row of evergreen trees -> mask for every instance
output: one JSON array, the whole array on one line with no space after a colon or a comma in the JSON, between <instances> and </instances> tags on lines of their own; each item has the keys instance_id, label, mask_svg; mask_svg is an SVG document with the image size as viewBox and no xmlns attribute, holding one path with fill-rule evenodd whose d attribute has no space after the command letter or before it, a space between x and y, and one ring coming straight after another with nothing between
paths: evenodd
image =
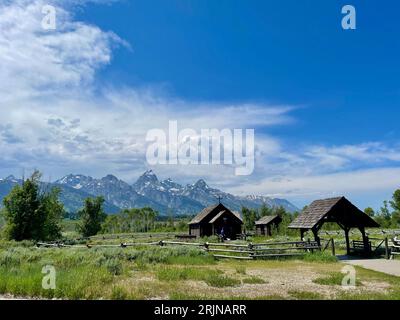
<instances>
[{"instance_id":1,"label":"row of evergreen trees","mask_svg":"<svg viewBox=\"0 0 400 320\"><path fill-rule=\"evenodd\" d=\"M119 214L106 216L107 217L102 226L102 233L118 233L141 232L147 232L155 229L155 223L158 213L149 207L138 209L139 208L127 209L122 210Z\"/></svg>"},{"instance_id":2,"label":"row of evergreen trees","mask_svg":"<svg viewBox=\"0 0 400 320\"><path fill-rule=\"evenodd\" d=\"M19 241L29 239L47 241L61 239L61 222L65 214L64 205L59 201L60 189L56 188L45 190L41 189L40 172L35 171L29 179L23 181L22 185L15 186L7 197L3 199L4 208L0 215L5 223L4 232L7 238ZM78 212L79 222L77 226L79 232L85 237L95 235L101 231L105 233L138 232L147 232L151 230L156 230L156 220L158 213L150 208L122 210L118 215L107 216L103 209L104 197L86 198L83 209ZM400 224L400 188L394 192L391 201L386 201L377 213L371 208L366 208L365 212L372 217L384 228L398 228ZM253 230L256 221L265 215L278 215L283 219L278 230L284 230L299 213L291 214L282 207L269 208L265 205L258 209L241 208L245 231ZM172 229L176 229L172 216L167 222L164 227ZM178 229L187 223L183 222Z\"/></svg>"},{"instance_id":3,"label":"row of evergreen trees","mask_svg":"<svg viewBox=\"0 0 400 320\"><path fill-rule=\"evenodd\" d=\"M281 217L282 221L279 226L278 231L286 230L286 228L295 217L297 217L298 213L293 214L286 211L283 207L279 206L280 207L273 207L271 208L264 205L259 209L250 209L246 207L242 207L243 225L246 231L250 231L255 229L255 222L264 216L268 216L277 215Z\"/></svg>"},{"instance_id":4,"label":"row of evergreen trees","mask_svg":"<svg viewBox=\"0 0 400 320\"><path fill-rule=\"evenodd\" d=\"M142 208L124 209L118 214L106 216L107 217L102 225L102 233L121 233L144 232L187 232L188 228L188 223L192 216L180 216L177 218L173 216L172 212L169 213L168 217L162 217L158 216L158 212L149 207Z\"/></svg>"}]
</instances>

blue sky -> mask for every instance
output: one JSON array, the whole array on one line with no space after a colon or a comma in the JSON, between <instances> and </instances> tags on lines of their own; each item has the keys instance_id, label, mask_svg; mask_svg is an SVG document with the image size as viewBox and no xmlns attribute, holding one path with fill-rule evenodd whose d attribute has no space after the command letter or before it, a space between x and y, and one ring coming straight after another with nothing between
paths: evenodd
<instances>
[{"instance_id":1,"label":"blue sky","mask_svg":"<svg viewBox=\"0 0 400 320\"><path fill-rule=\"evenodd\" d=\"M163 166L152 168L163 178L171 177L184 184L203 177L212 185L239 194L261 194L286 198L301 206L316 198L345 195L361 207L371 206L377 208L400 186L399 77L400 71L399 20L400 4L395 1L327 1L315 0L245 1L223 0L115 1L99 0L49 1L57 7L58 29L52 33L40 31L41 7L47 2L40 0L4 1L0 8L0 51L3 56L0 66L0 87L3 122L0 127L1 175L39 168L51 179L70 173L84 173L99 177L111 173L131 183L146 168L144 134L153 127L165 127L169 120L175 119L194 128L214 126L221 128L255 128L257 145L256 168L253 176L237 177L226 167L175 167ZM357 13L357 30L341 29L341 8L346 4L354 5Z\"/></svg>"},{"instance_id":2,"label":"blue sky","mask_svg":"<svg viewBox=\"0 0 400 320\"><path fill-rule=\"evenodd\" d=\"M312 142L333 143L358 143L371 139L399 141L398 122L394 115L398 114L399 88L398 84L400 47L397 39L400 29L398 20L399 4L394 1L350 1L357 9L358 30L345 32L341 27L341 9L348 1L199 1L172 0L168 1L126 1L110 6L89 5L78 17L108 30L112 30L133 45L133 51L121 50L116 52L112 66L103 71L102 76L116 79L120 82L135 86L150 85L166 86L170 93L189 100L226 101L258 101L305 106L294 113L299 120L298 126L273 128L274 132L289 138L301 138Z\"/></svg>"},{"instance_id":3,"label":"blue sky","mask_svg":"<svg viewBox=\"0 0 400 320\"><path fill-rule=\"evenodd\" d=\"M357 10L358 31L344 31L341 27L341 8L349 1L201 1L186 1L182 0L154 1L125 1L109 6L90 5L77 16L84 20L115 32L132 45L134 51L122 50L116 52L112 67L101 72L102 78L115 79L120 83L136 86L157 85L165 87L168 93L190 100L225 101L239 102L250 101L297 105L303 107L293 113L298 120L296 126L271 128L268 132L273 132L295 143L300 139L304 142L329 144L358 143L368 140L398 141L399 137L397 114L400 95L398 76L400 72L399 55L400 57L398 10L400 6L396 1L379 2L351 1Z\"/></svg>"}]
</instances>

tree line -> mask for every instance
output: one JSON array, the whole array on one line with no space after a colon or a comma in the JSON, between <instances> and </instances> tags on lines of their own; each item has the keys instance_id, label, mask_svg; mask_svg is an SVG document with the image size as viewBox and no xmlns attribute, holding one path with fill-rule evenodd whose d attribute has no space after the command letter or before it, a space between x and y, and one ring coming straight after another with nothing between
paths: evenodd
<instances>
[{"instance_id":1,"label":"tree line","mask_svg":"<svg viewBox=\"0 0 400 320\"><path fill-rule=\"evenodd\" d=\"M255 222L261 218L265 216L272 216L277 215L281 217L282 221L279 226L276 232L280 233L284 232L287 233L287 227L294 219L294 218L298 216L298 213L291 213L285 210L283 206L273 207L269 207L264 204L258 209L251 209L246 207L242 207L241 213L242 211L243 224L245 231L253 231L255 228Z\"/></svg>"},{"instance_id":2,"label":"tree line","mask_svg":"<svg viewBox=\"0 0 400 320\"><path fill-rule=\"evenodd\" d=\"M378 223L379 223L382 228L398 228L400 225L400 189L398 189L393 193L391 201L384 200L382 207L379 210L375 212L371 207L367 207L364 212L373 218Z\"/></svg>"},{"instance_id":3,"label":"tree line","mask_svg":"<svg viewBox=\"0 0 400 320\"><path fill-rule=\"evenodd\" d=\"M56 187L44 189L40 182L41 172L35 171L29 179L25 179L21 185L16 185L3 200L4 207L0 212L0 226L4 224L3 232L7 239L20 241L25 240L37 240L47 241L60 239L62 230L61 223L66 214L64 207L59 198L61 190ZM100 232L105 233L121 233L159 231L183 231L187 229L188 217L175 221L171 212L165 222L156 221L158 217L158 212L149 207L142 208L126 209L115 215L106 215L103 207L105 201L103 197L86 198L83 208L77 214L78 221L77 230L84 237L92 236ZM268 207L264 205L258 209L242 208L242 214L245 232L254 230L256 221L262 217L270 215L278 215L282 218L277 233L287 233L287 227L296 217L298 213L291 214L282 207ZM391 201L384 201L383 205L376 213L370 206L364 211L373 218L384 228L398 228L400 224L400 188L394 192Z\"/></svg>"},{"instance_id":4,"label":"tree line","mask_svg":"<svg viewBox=\"0 0 400 320\"><path fill-rule=\"evenodd\" d=\"M7 239L19 241L26 240L46 241L57 240L62 237L62 228L61 223L65 213L64 205L60 202L59 197L61 190L56 187L51 188L47 190L42 188L40 182L41 175L39 171L35 171L29 179L24 179L21 185L16 185L11 191L3 200L4 207L0 213L5 224L3 232ZM106 217L103 208L104 199L101 196L96 198L87 198L83 207L78 213L80 221L77 225L77 230L84 236L90 236L96 234L101 230L101 226Z\"/></svg>"},{"instance_id":5,"label":"tree line","mask_svg":"<svg viewBox=\"0 0 400 320\"><path fill-rule=\"evenodd\" d=\"M41 182L40 184L41 174L39 171L35 171L29 179L24 179L21 185L16 185L11 191L3 200L4 207L0 213L0 226L4 223L3 233L7 239L12 240L20 241L24 240L49 241L61 239L62 235L62 220L69 216L59 198L61 191L58 187L43 189ZM94 236L100 232L109 233L136 232L148 232L157 228L176 229L173 219L169 219L166 223L156 225L156 219L159 213L148 207L137 209L126 209L115 215L107 215L104 211L104 203L105 201L103 197L85 198L84 207L73 216L79 220L75 228L84 237Z\"/></svg>"}]
</instances>

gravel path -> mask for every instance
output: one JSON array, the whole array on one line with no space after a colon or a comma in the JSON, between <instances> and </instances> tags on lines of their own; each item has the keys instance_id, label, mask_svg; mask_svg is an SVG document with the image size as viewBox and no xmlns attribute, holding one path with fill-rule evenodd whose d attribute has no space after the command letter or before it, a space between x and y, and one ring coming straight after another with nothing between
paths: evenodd
<instances>
[{"instance_id":1,"label":"gravel path","mask_svg":"<svg viewBox=\"0 0 400 320\"><path fill-rule=\"evenodd\" d=\"M363 267L369 269L400 277L400 260L373 259L354 259L346 256L340 258L341 262L347 264L355 265Z\"/></svg>"}]
</instances>

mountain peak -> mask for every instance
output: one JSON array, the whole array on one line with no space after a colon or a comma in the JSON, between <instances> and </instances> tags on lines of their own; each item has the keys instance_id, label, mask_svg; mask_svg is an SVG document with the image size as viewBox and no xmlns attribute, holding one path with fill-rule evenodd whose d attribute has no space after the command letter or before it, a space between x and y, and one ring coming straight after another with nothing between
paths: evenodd
<instances>
[{"instance_id":1,"label":"mountain peak","mask_svg":"<svg viewBox=\"0 0 400 320\"><path fill-rule=\"evenodd\" d=\"M74 180L78 180L86 178L87 177L81 174L69 174L56 181L56 183L62 184L66 184L71 181Z\"/></svg>"},{"instance_id":2,"label":"mountain peak","mask_svg":"<svg viewBox=\"0 0 400 320\"><path fill-rule=\"evenodd\" d=\"M108 175L102 178L101 180L106 181L114 182L118 182L120 180L117 177L111 174L108 174Z\"/></svg>"},{"instance_id":3,"label":"mountain peak","mask_svg":"<svg viewBox=\"0 0 400 320\"><path fill-rule=\"evenodd\" d=\"M160 183L157 177L153 171L151 170L147 170L147 171L143 173L133 185L134 189L138 192L140 192L144 189L143 188L158 186Z\"/></svg>"},{"instance_id":4,"label":"mountain peak","mask_svg":"<svg viewBox=\"0 0 400 320\"><path fill-rule=\"evenodd\" d=\"M177 192L182 190L183 189L182 185L179 184L175 182L170 178L167 179L161 182L161 185L167 189L168 190L173 192Z\"/></svg>"},{"instance_id":5,"label":"mountain peak","mask_svg":"<svg viewBox=\"0 0 400 320\"><path fill-rule=\"evenodd\" d=\"M93 178L82 174L69 174L60 179L55 182L56 184L67 185L75 189L80 189L85 185L86 185L92 181L93 181Z\"/></svg>"},{"instance_id":6,"label":"mountain peak","mask_svg":"<svg viewBox=\"0 0 400 320\"><path fill-rule=\"evenodd\" d=\"M117 212L119 208L138 208L147 206L151 206L162 214L167 214L168 210L173 210L177 214L193 214L197 213L206 207L217 203L219 197L222 197L223 204L232 210L238 211L244 206L250 208L258 208L264 205L271 207L284 206L290 213L298 209L285 199L273 199L265 196L236 196L222 191L209 186L204 179L199 179L194 183L183 186L169 178L165 180L159 181L153 170L146 170L139 178L135 184L130 185L111 174L99 179L81 174L70 174L55 182L54 185L60 185L63 189L62 200L70 210L78 210L83 204L85 197L89 196L103 196L107 202L109 213ZM9 188L22 180L9 175L8 183L0 182L0 196L2 193L1 188Z\"/></svg>"},{"instance_id":7,"label":"mountain peak","mask_svg":"<svg viewBox=\"0 0 400 320\"><path fill-rule=\"evenodd\" d=\"M153 182L158 182L158 179L156 175L153 171L154 170L148 170L142 174L142 175L139 179L139 180L143 179L147 179L145 180Z\"/></svg>"},{"instance_id":8,"label":"mountain peak","mask_svg":"<svg viewBox=\"0 0 400 320\"><path fill-rule=\"evenodd\" d=\"M154 172L152 171L154 170L149 169L151 170L146 170L142 176L156 176Z\"/></svg>"},{"instance_id":9,"label":"mountain peak","mask_svg":"<svg viewBox=\"0 0 400 320\"><path fill-rule=\"evenodd\" d=\"M202 188L208 188L208 186L206 182L202 179L199 179L194 185L195 187Z\"/></svg>"},{"instance_id":10,"label":"mountain peak","mask_svg":"<svg viewBox=\"0 0 400 320\"><path fill-rule=\"evenodd\" d=\"M9 176L4 179L8 181L13 181L17 180L14 175L9 175Z\"/></svg>"}]
</instances>

